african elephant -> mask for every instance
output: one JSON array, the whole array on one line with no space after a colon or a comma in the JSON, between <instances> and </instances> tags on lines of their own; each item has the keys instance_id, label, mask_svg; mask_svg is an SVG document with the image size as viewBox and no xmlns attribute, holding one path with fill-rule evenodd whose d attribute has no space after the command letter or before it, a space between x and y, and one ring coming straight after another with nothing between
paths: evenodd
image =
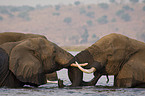
<instances>
[{"instance_id":1,"label":"african elephant","mask_svg":"<svg viewBox=\"0 0 145 96\"><path fill-rule=\"evenodd\" d=\"M117 87L145 87L145 43L138 41L134 39L129 38L123 35L113 33L106 36L105 36L89 47L79 53L75 56L76 63L81 71L88 73L94 73L94 78L89 82L83 82L85 81L80 80L78 81L82 81L80 84L81 85L95 85L100 77L103 75L114 75L114 86ZM88 65L85 67L84 68L79 66L77 63L83 63L88 62ZM80 74L82 73L77 72Z\"/></svg>"},{"instance_id":2,"label":"african elephant","mask_svg":"<svg viewBox=\"0 0 145 96\"><path fill-rule=\"evenodd\" d=\"M63 68L66 68L70 70L79 71L79 69L77 68L72 67L71 65L74 61L74 56L73 56L68 52L64 50L55 44L41 37L37 37L39 38L31 38L24 40L16 42L8 42L0 45L0 78L0 86L15 87L22 87L25 85L38 86L46 83L46 74L54 72L59 70ZM80 84L78 84L78 79L80 78L71 78L72 84L72 86L76 86Z\"/></svg>"},{"instance_id":3,"label":"african elephant","mask_svg":"<svg viewBox=\"0 0 145 96\"><path fill-rule=\"evenodd\" d=\"M13 32L3 32L5 33L0 33L0 45L7 42L15 42L23 40L30 38L36 38L41 37L45 39L47 39L45 36L36 34L28 34ZM58 80L57 73L55 72L51 74L47 74L46 77L48 80L53 80L51 81Z\"/></svg>"}]
</instances>

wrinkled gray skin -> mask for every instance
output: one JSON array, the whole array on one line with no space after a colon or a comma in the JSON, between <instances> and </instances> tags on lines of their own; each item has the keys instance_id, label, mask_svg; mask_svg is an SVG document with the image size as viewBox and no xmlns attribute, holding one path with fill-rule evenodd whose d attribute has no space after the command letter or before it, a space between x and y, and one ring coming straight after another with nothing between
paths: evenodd
<instances>
[{"instance_id":1,"label":"wrinkled gray skin","mask_svg":"<svg viewBox=\"0 0 145 96\"><path fill-rule=\"evenodd\" d=\"M45 39L47 39L45 36L37 34L28 34L13 32L3 32L5 33L0 33L0 45L8 42L15 42L28 39L29 38L36 38L41 37ZM55 72L51 74L47 74L46 77L47 79L53 81L58 80L57 73Z\"/></svg>"},{"instance_id":2,"label":"wrinkled gray skin","mask_svg":"<svg viewBox=\"0 0 145 96\"><path fill-rule=\"evenodd\" d=\"M115 34L110 34L102 38L95 43L94 44L83 51L82 51L75 56L75 60L79 63L88 63L88 64L85 68L84 66L85 69L93 67L97 68L96 69L96 71L94 73L94 78L89 82L84 82L80 77L80 86L88 86L95 85L99 79L102 75L114 75L114 86L117 87L145 87L145 43L135 40L119 34L117 34L113 33ZM81 74L79 71L78 74Z\"/></svg>"},{"instance_id":3,"label":"wrinkled gray skin","mask_svg":"<svg viewBox=\"0 0 145 96\"><path fill-rule=\"evenodd\" d=\"M72 86L76 86L80 85L77 81L81 82L79 78L83 78L81 76L77 78L75 77L78 76L74 74L77 72L79 72L81 71L77 68L70 67L70 64L74 63L74 56L73 56L68 52L64 50L55 44L42 37L37 37L39 38L31 38L24 40L16 42L9 42L1 44L0 47L1 51L0 52L0 59L2 59L0 62L0 69L2 69L0 72L0 87L4 86L9 87L22 87L25 85L35 86L36 87L43 84L47 83L46 78L46 74L52 73L57 71L63 68L67 68L72 75L74 75L70 79L72 83Z\"/></svg>"}]
</instances>

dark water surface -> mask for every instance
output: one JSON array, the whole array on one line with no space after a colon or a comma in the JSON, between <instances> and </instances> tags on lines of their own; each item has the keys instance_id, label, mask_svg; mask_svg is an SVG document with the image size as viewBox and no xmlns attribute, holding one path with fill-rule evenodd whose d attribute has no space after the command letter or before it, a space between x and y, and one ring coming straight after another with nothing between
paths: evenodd
<instances>
[{"instance_id":1,"label":"dark water surface","mask_svg":"<svg viewBox=\"0 0 145 96\"><path fill-rule=\"evenodd\" d=\"M113 85L113 81L114 77L113 76L109 76L110 81L109 82L107 85L106 80L107 82L106 76L102 76L100 80L98 82L96 86L89 86L73 88L66 87L62 88L58 88L58 85L56 84L52 84L48 83L44 85L42 85L37 88L27 87L27 86L23 88L0 88L0 96L145 96L145 88L116 88L112 87ZM64 80L64 84L66 85L70 85L71 84L68 78L67 74L67 70L65 69L64 69L60 71L59 70L58 75L61 80ZM93 76L92 74L84 74L84 79L85 81L89 81ZM76 54L76 52L71 52L72 54Z\"/></svg>"}]
</instances>

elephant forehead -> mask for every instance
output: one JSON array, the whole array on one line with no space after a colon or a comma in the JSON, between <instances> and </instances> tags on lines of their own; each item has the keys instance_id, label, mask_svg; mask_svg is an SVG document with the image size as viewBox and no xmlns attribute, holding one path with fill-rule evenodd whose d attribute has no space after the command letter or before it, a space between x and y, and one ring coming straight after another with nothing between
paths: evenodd
<instances>
[{"instance_id":1,"label":"elephant forehead","mask_svg":"<svg viewBox=\"0 0 145 96\"><path fill-rule=\"evenodd\" d=\"M34 49L44 55L52 54L53 50L54 50L54 46L53 43L43 38L39 37L40 38L32 38L25 41L27 42L23 42L21 45L25 45L30 47ZM25 43L26 44L24 44L24 43Z\"/></svg>"},{"instance_id":2,"label":"elephant forehead","mask_svg":"<svg viewBox=\"0 0 145 96\"><path fill-rule=\"evenodd\" d=\"M88 50L92 57L94 61L100 62L104 62L104 59L106 59L106 53L104 53L104 51L98 46L96 46L95 44L93 45L92 46L88 48Z\"/></svg>"},{"instance_id":3,"label":"elephant forehead","mask_svg":"<svg viewBox=\"0 0 145 96\"><path fill-rule=\"evenodd\" d=\"M41 43L39 47L39 50L41 54L43 57L44 58L51 57L53 54L55 50L55 45L51 42L47 40L43 40L46 42Z\"/></svg>"}]
</instances>

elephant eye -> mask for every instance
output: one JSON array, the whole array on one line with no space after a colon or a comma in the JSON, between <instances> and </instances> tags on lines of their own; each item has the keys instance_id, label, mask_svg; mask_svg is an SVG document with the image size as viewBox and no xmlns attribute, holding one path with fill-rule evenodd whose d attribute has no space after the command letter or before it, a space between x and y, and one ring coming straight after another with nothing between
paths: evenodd
<instances>
[{"instance_id":1,"label":"elephant eye","mask_svg":"<svg viewBox=\"0 0 145 96\"><path fill-rule=\"evenodd\" d=\"M39 56L38 52L34 51L31 52L36 56Z\"/></svg>"},{"instance_id":2,"label":"elephant eye","mask_svg":"<svg viewBox=\"0 0 145 96\"><path fill-rule=\"evenodd\" d=\"M39 55L38 52L33 53L37 56Z\"/></svg>"}]
</instances>

